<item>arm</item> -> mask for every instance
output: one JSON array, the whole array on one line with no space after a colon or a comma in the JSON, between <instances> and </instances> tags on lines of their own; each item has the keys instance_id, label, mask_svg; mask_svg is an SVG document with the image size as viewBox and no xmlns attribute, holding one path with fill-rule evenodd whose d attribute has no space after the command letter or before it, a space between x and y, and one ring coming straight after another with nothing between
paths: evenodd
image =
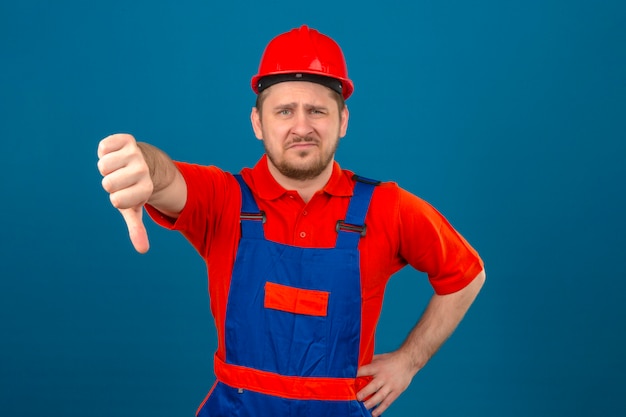
<instances>
[{"instance_id":1,"label":"arm","mask_svg":"<svg viewBox=\"0 0 626 417\"><path fill-rule=\"evenodd\" d=\"M379 404L373 412L373 416L380 416L400 394L406 390L412 379L426 364L453 332L464 316L479 292L485 280L485 274L483 270L466 287L455 293L444 295L433 295L425 311L417 324L409 334L406 340L398 350L387 354L375 355L371 363L358 369L357 376L368 376L373 377L372 381L356 395L360 401L366 400L364 404L368 410Z\"/></svg>"},{"instance_id":2,"label":"arm","mask_svg":"<svg viewBox=\"0 0 626 417\"><path fill-rule=\"evenodd\" d=\"M125 134L116 134L103 139L100 143L98 149L98 169L103 176L102 185L105 190L109 192L111 204L120 211L127 225L132 243L138 252L144 253L149 249L149 245L146 231L142 221L142 208L147 203L153 205L156 209L173 218L177 218L186 203L187 193L186 183L173 162L165 153L153 146L143 143L137 143L133 136Z\"/></svg>"},{"instance_id":3,"label":"arm","mask_svg":"<svg viewBox=\"0 0 626 417\"><path fill-rule=\"evenodd\" d=\"M176 219L184 207L187 197L187 187L183 177L173 162L164 152L153 146L146 143L137 143L149 168L150 175L154 188L152 194L148 200L147 203L171 218Z\"/></svg>"}]
</instances>

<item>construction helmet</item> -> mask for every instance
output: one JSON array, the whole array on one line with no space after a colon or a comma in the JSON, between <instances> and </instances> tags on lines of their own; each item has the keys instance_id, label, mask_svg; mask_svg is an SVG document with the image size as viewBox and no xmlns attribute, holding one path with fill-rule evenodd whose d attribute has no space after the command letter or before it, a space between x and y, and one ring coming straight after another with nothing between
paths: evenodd
<instances>
[{"instance_id":1,"label":"construction helmet","mask_svg":"<svg viewBox=\"0 0 626 417\"><path fill-rule=\"evenodd\" d=\"M348 78L347 67L344 56L339 46L333 39L304 25L277 36L269 42L261 58L258 73L251 80L252 89L257 94L275 83L286 81L308 81L322 84L336 91L346 99L351 95L354 89L352 81Z\"/></svg>"}]
</instances>

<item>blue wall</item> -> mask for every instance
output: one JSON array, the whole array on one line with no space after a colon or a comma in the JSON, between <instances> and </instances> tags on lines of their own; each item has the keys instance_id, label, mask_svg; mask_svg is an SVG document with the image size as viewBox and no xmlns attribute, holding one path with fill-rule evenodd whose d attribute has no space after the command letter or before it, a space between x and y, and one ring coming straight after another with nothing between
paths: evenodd
<instances>
[{"instance_id":1,"label":"blue wall","mask_svg":"<svg viewBox=\"0 0 626 417\"><path fill-rule=\"evenodd\" d=\"M248 86L266 42L275 35L305 22L341 42L357 89L349 101L352 125L337 154L341 165L368 176L395 181L434 204L480 252L487 264L488 284L458 330L386 416L621 416L626 414L626 308L622 297L626 290L626 137L626 6L621 1L423 1L405 2L321 1L310 3L240 1L215 5L205 1L21 1L0 4L0 215L2 219L0 265L0 414L10 416L192 416L212 382L211 354L217 348L208 308L204 264L182 237L148 224L153 249L143 257L132 251L121 216L109 205L96 168L96 143L107 134L125 131L165 149L175 158L234 170L254 164L263 149L253 135L247 118L255 97ZM378 352L396 349L421 312L431 291L422 275L405 269L390 284L378 334Z\"/></svg>"}]
</instances>

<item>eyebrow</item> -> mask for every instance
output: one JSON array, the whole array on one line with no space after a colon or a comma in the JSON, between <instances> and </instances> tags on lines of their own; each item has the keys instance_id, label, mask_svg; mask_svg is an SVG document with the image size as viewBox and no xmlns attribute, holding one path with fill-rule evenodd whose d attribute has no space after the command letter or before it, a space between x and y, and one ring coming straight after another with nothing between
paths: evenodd
<instances>
[{"instance_id":1,"label":"eyebrow","mask_svg":"<svg viewBox=\"0 0 626 417\"><path fill-rule=\"evenodd\" d=\"M298 103L294 102L290 102L292 103L285 103L274 106L274 110L283 109L292 109L298 107ZM321 105L317 105L305 104L304 107L308 110L315 109L322 110L326 110L328 106Z\"/></svg>"},{"instance_id":2,"label":"eyebrow","mask_svg":"<svg viewBox=\"0 0 626 417\"><path fill-rule=\"evenodd\" d=\"M275 106L274 105L274 109L291 108L293 108L297 106L298 105L294 102L290 103L282 103Z\"/></svg>"}]
</instances>

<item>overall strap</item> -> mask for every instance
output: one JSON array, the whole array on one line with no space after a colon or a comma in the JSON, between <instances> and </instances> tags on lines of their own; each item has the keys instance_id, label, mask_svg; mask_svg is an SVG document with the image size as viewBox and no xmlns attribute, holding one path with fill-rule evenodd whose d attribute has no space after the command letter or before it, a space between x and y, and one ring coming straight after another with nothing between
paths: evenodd
<instances>
[{"instance_id":1,"label":"overall strap","mask_svg":"<svg viewBox=\"0 0 626 417\"><path fill-rule=\"evenodd\" d=\"M240 186L242 199L242 203L240 216L241 230L243 238L251 238L264 239L264 233L263 224L266 220L265 213L259 210L258 206L249 187L245 182L240 174L235 174L234 176L237 180Z\"/></svg>"},{"instance_id":2,"label":"overall strap","mask_svg":"<svg viewBox=\"0 0 626 417\"><path fill-rule=\"evenodd\" d=\"M339 220L336 225L336 229L338 233L336 244L336 248L357 248L360 238L366 234L366 230L365 219L374 189L381 181L377 181L355 175L352 177L355 181L354 190L347 211L345 220Z\"/></svg>"}]
</instances>

